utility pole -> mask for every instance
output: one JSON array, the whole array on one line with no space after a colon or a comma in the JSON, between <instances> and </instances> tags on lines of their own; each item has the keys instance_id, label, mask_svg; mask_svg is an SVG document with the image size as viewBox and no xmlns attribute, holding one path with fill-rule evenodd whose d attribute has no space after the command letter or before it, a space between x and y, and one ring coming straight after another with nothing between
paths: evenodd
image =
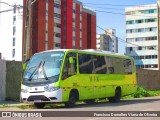
<instances>
[{"instance_id":1,"label":"utility pole","mask_svg":"<svg viewBox=\"0 0 160 120\"><path fill-rule=\"evenodd\" d=\"M31 46L30 48L31 44L31 39L32 41L31 36L31 27L32 15L31 17L32 11L32 6L37 0L32 1L34 0L27 0L26 5L26 7L24 9L26 10L25 23L25 27L24 40L24 44L23 57L23 61L25 61L30 58L31 54Z\"/></svg>"}]
</instances>

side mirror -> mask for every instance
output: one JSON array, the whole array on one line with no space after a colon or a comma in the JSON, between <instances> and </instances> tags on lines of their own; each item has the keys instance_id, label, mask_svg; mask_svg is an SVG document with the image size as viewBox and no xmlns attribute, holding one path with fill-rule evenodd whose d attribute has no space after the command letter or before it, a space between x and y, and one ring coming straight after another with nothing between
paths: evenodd
<instances>
[{"instance_id":1,"label":"side mirror","mask_svg":"<svg viewBox=\"0 0 160 120\"><path fill-rule=\"evenodd\" d=\"M23 71L27 70L26 69L27 63L24 63L23 66Z\"/></svg>"},{"instance_id":2,"label":"side mirror","mask_svg":"<svg viewBox=\"0 0 160 120\"><path fill-rule=\"evenodd\" d=\"M68 70L68 76L76 75L75 74L75 72L74 61L73 57L69 57L69 63L71 64Z\"/></svg>"},{"instance_id":3,"label":"side mirror","mask_svg":"<svg viewBox=\"0 0 160 120\"><path fill-rule=\"evenodd\" d=\"M69 63L72 64L74 63L74 61L73 57L69 57Z\"/></svg>"}]
</instances>

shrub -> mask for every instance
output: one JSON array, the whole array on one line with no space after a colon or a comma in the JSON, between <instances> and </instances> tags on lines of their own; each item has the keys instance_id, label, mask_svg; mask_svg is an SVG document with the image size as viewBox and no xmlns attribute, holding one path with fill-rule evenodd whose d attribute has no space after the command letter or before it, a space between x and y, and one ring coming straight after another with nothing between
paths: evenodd
<instances>
[{"instance_id":1,"label":"shrub","mask_svg":"<svg viewBox=\"0 0 160 120\"><path fill-rule=\"evenodd\" d=\"M133 94L133 97L135 98L146 97L155 96L158 95L154 92L150 92L152 91L146 90L146 89L142 87L138 87L136 93Z\"/></svg>"}]
</instances>

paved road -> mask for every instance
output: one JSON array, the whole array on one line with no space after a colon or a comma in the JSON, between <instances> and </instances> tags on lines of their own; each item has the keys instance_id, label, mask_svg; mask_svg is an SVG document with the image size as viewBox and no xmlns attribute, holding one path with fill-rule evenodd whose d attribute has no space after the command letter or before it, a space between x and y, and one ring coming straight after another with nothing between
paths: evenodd
<instances>
[{"instance_id":1,"label":"paved road","mask_svg":"<svg viewBox=\"0 0 160 120\"><path fill-rule=\"evenodd\" d=\"M154 111L158 111L158 114L160 114L160 97L147 97L149 98L132 99L126 100L122 100L122 101L118 103L114 103L104 102L92 104L89 105L85 104L76 105L75 108L65 108L61 106L59 108L58 106L45 109L27 109L27 111L34 112L32 111L37 111L39 112L44 111L48 111L52 113L50 114L54 114L54 111L58 111L59 112L55 114L62 114L62 111L70 111L71 113L72 115L72 111L87 111L82 113L81 112L78 114L86 114L88 110L89 111L95 111L99 113L104 113L101 111L109 111L109 113L115 113L112 111L117 111L124 114L125 116L125 111L139 111L138 113L145 111L146 114L149 111L151 111L156 114ZM126 119L127 120L136 119L144 120L144 119L148 120L152 119L153 120L159 120L160 118L160 117L152 117L153 114L148 116L151 116L149 117L96 117L92 116L88 117L77 117L76 120L83 120L81 119L88 120L102 120L107 118L110 120L122 120ZM75 120L75 118L65 117L61 116L63 117L58 117L50 118L52 117L40 118L35 118L33 119L40 120L47 120L52 119L57 120L55 119L62 120L65 118L65 120ZM0 111L20 111L18 112L26 111L21 109L15 108L2 108L4 109L0 109ZM5 118L5 120L19 120L23 118L21 118ZM4 120L4 118L0 118L0 120ZM32 118L24 118L28 120ZM77 112L73 112L74 116L76 113ZM126 112L128 113L126 114L130 113L130 112ZM131 112L132 113L134 113L135 112ZM149 113L149 114L151 114L150 112Z\"/></svg>"}]
</instances>

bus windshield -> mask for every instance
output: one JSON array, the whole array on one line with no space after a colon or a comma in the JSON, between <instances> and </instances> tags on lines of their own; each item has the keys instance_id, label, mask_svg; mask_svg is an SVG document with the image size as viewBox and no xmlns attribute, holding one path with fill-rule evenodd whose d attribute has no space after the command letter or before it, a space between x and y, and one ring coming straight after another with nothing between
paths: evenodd
<instances>
[{"instance_id":1,"label":"bus windshield","mask_svg":"<svg viewBox=\"0 0 160 120\"><path fill-rule=\"evenodd\" d=\"M64 52L58 51L54 51L50 52L46 52L37 54L33 56L32 57L30 60L24 73L24 77L23 82L24 84L35 83L52 83L57 81L59 77L61 65L64 55Z\"/></svg>"}]
</instances>

